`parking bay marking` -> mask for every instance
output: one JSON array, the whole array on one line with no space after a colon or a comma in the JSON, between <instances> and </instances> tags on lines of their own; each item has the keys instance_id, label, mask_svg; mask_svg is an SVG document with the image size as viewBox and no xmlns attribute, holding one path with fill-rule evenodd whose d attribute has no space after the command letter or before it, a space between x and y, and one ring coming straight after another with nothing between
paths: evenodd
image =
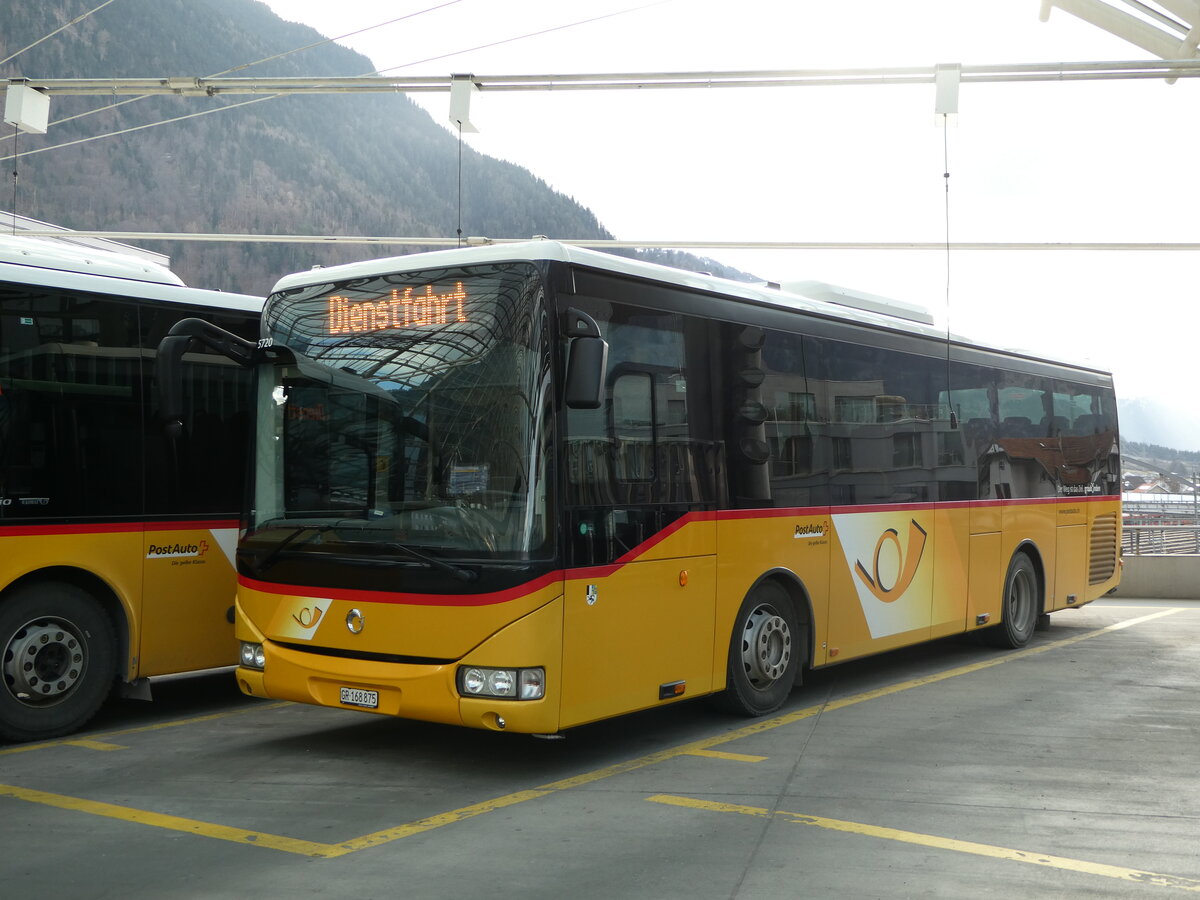
<instances>
[{"instance_id":1,"label":"parking bay marking","mask_svg":"<svg viewBox=\"0 0 1200 900\"><path fill-rule=\"evenodd\" d=\"M0 784L0 795L31 802L230 841L304 855L331 858L373 847L501 809L687 755L711 755L712 748L832 711L985 669L1055 649L1181 612L1182 608L1170 608L1060 640L1008 653L982 662L970 664L770 718L737 729L523 791L513 793L334 844L306 841L114 805ZM156 730L164 725L119 732L125 734ZM195 722L221 718L222 714L189 720ZM291 704L273 704L271 709Z\"/></svg>"},{"instance_id":2,"label":"parking bay marking","mask_svg":"<svg viewBox=\"0 0 1200 900\"><path fill-rule=\"evenodd\" d=\"M127 748L121 745L113 744L100 739L148 733L188 725L199 724L250 712L282 708L291 705L288 701L268 704L256 704L236 710L193 717L99 734L89 738L65 738L58 740L17 745L0 750L0 756L10 755L65 746L81 747L87 749L108 751Z\"/></svg>"},{"instance_id":3,"label":"parking bay marking","mask_svg":"<svg viewBox=\"0 0 1200 900\"><path fill-rule=\"evenodd\" d=\"M646 799L651 802L693 809L740 814L763 818L778 818L797 824L962 853L1035 865L1149 885L1174 888L1200 893L1200 881L1181 877L1038 853L902 830L798 813L669 795L655 795Z\"/></svg>"}]
</instances>

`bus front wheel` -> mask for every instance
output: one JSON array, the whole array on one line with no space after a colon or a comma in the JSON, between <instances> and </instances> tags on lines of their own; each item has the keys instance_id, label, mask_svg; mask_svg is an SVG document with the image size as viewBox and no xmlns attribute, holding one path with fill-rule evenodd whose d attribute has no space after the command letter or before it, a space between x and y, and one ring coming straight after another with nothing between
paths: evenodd
<instances>
[{"instance_id":1,"label":"bus front wheel","mask_svg":"<svg viewBox=\"0 0 1200 900\"><path fill-rule=\"evenodd\" d=\"M116 677L116 649L112 622L91 595L79 587L63 583L40 583L19 587L0 606L0 737L16 741L44 740L78 730L97 712L109 694Z\"/></svg>"},{"instance_id":2,"label":"bus front wheel","mask_svg":"<svg viewBox=\"0 0 1200 900\"><path fill-rule=\"evenodd\" d=\"M780 584L768 581L757 586L743 601L736 617L730 641L726 690L714 697L717 707L732 713L751 716L761 716L778 709L787 698L795 682L803 645L792 598Z\"/></svg>"},{"instance_id":3,"label":"bus front wheel","mask_svg":"<svg viewBox=\"0 0 1200 900\"><path fill-rule=\"evenodd\" d=\"M1002 621L983 633L989 644L1002 648L1013 649L1024 647L1030 640L1035 629L1041 606L1039 579L1034 565L1026 553L1018 552L1013 557L1005 577L1002 599Z\"/></svg>"}]
</instances>

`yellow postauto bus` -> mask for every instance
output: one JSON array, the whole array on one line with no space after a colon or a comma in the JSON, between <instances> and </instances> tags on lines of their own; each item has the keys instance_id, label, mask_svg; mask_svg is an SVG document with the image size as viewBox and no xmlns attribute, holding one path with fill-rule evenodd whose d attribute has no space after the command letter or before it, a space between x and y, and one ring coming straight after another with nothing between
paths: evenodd
<instances>
[{"instance_id":1,"label":"yellow postauto bus","mask_svg":"<svg viewBox=\"0 0 1200 900\"><path fill-rule=\"evenodd\" d=\"M1021 647L1050 612L1084 605L1116 587L1119 575L1119 447L1112 379L1103 372L984 346L942 333L918 310L811 283L792 292L707 277L545 241L450 250L335 267L284 277L267 300L258 355L252 477L240 544L235 630L242 647L237 677L244 693L477 728L549 734L605 718L708 694L735 712L759 716L778 708L807 670L947 635L978 631L1002 647Z\"/></svg>"},{"instance_id":2,"label":"yellow postauto bus","mask_svg":"<svg viewBox=\"0 0 1200 900\"><path fill-rule=\"evenodd\" d=\"M235 584L233 563L250 415L249 373L218 353L190 353L181 364L182 414L194 439L172 445L158 423L151 385L156 347L169 328L183 318L199 317L245 337L256 337L263 298L190 289L162 264L125 252L53 239L0 235L0 741L28 741L63 735L84 725L116 688L130 696L149 697L148 676L234 664L238 650L230 623Z\"/></svg>"}]
</instances>

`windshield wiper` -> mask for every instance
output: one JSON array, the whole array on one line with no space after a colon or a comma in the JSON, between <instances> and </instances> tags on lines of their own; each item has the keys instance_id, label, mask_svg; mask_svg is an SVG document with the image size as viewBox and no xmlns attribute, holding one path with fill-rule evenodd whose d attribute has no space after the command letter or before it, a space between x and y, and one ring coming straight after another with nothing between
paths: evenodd
<instances>
[{"instance_id":1,"label":"windshield wiper","mask_svg":"<svg viewBox=\"0 0 1200 900\"><path fill-rule=\"evenodd\" d=\"M444 560L429 555L410 546L395 542L378 545L388 549L399 550L430 566L447 572L457 579L464 582L472 582L478 579L478 572L454 565Z\"/></svg>"},{"instance_id":2,"label":"windshield wiper","mask_svg":"<svg viewBox=\"0 0 1200 900\"><path fill-rule=\"evenodd\" d=\"M251 563L255 576L261 576L269 565L287 548L295 542L299 536L307 531L312 531L297 546L307 543L322 534L337 527L333 524L311 525L307 524L296 527L289 533L261 559Z\"/></svg>"},{"instance_id":3,"label":"windshield wiper","mask_svg":"<svg viewBox=\"0 0 1200 900\"><path fill-rule=\"evenodd\" d=\"M260 560L251 563L255 576L261 576L268 566L285 550L291 546L300 546L309 542L324 533L341 526L346 523L327 523L316 525L300 525L289 533ZM478 580L478 572L458 566L441 559L429 555L410 546L396 542L388 542L373 545L389 550L400 551L429 566L449 573L458 580L469 583ZM353 565L386 565L387 562L368 556L353 556L346 554L338 554L338 561ZM311 532L300 541L299 537L306 532Z\"/></svg>"}]
</instances>

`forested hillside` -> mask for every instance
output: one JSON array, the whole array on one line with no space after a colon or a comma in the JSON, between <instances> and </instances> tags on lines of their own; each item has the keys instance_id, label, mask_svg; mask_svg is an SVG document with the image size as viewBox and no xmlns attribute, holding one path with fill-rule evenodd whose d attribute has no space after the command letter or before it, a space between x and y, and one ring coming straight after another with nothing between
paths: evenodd
<instances>
[{"instance_id":1,"label":"forested hillside","mask_svg":"<svg viewBox=\"0 0 1200 900\"><path fill-rule=\"evenodd\" d=\"M452 236L459 226L458 145L454 136L403 95L336 94L266 99L197 118L39 153L29 151L246 101L253 98L150 97L68 122L68 118L127 98L55 96L51 102L51 128L45 136L5 134L0 157L18 150L17 213L79 230ZM282 21L257 0L120 0L0 66L0 76L69 78L211 76L321 40L309 27ZM591 212L523 168L463 149L461 220L463 234L510 237L540 234L564 238L610 237ZM139 242L172 257L172 267L191 285L261 294L284 272L405 250L401 248L284 244ZM0 49L1 60L98 5L92 0L5 0ZM336 44L326 44L236 71L237 75L315 76L368 74L374 68L368 59ZM663 261L736 277L715 263L675 253L659 256ZM12 160L7 161L0 209L12 206Z\"/></svg>"}]
</instances>

